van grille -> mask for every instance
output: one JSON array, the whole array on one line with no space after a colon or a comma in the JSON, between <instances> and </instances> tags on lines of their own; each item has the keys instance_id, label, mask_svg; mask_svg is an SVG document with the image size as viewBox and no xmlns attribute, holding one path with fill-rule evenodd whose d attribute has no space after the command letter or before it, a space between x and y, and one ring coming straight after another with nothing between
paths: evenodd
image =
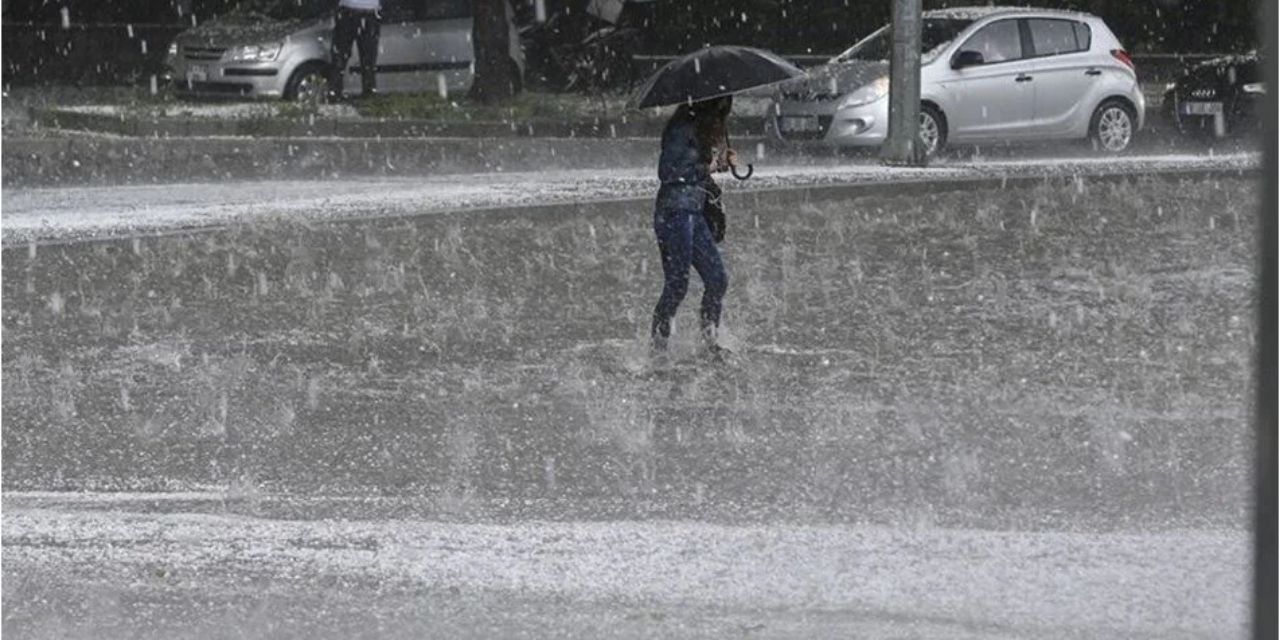
<instances>
[{"instance_id":1,"label":"van grille","mask_svg":"<svg viewBox=\"0 0 1280 640\"><path fill-rule=\"evenodd\" d=\"M215 61L221 58L226 49L217 47L187 46L182 47L185 59L197 61Z\"/></svg>"}]
</instances>

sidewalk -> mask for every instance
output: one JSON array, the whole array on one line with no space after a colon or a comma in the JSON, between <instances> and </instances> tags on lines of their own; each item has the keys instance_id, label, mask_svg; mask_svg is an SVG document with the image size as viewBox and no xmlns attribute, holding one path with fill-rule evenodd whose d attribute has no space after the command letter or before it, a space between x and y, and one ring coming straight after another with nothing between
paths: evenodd
<instances>
[{"instance_id":1,"label":"sidewalk","mask_svg":"<svg viewBox=\"0 0 1280 640\"><path fill-rule=\"evenodd\" d=\"M5 187L98 184L141 184L190 181L273 179L327 179L357 175L383 177L558 169L608 169L653 166L664 115L626 111L616 97L607 102L553 95L527 95L510 108L511 117L499 120L494 115L508 110L442 102L430 96L391 96L375 104L324 105L308 108L281 102L192 102L167 100L136 89L51 87L10 90L4 97L3 183ZM734 143L753 150L762 139L763 115L744 115L734 119ZM764 105L744 105L744 111L763 113ZM397 116L441 112L439 118Z\"/></svg>"},{"instance_id":2,"label":"sidewalk","mask_svg":"<svg viewBox=\"0 0 1280 640\"><path fill-rule=\"evenodd\" d=\"M625 116L572 120L534 120L447 122L424 119L388 119L364 117L353 114L311 114L292 116L280 116L264 113L223 117L204 115L137 115L110 108L59 108L35 107L30 109L32 122L40 127L113 134L134 137L205 137L228 136L250 137L435 138L611 138L660 137L662 124L651 119L636 121ZM733 119L737 135L763 135L765 119L760 116L738 116Z\"/></svg>"},{"instance_id":3,"label":"sidewalk","mask_svg":"<svg viewBox=\"0 0 1280 640\"><path fill-rule=\"evenodd\" d=\"M5 98L6 138L16 133L10 123L20 122L28 127L100 133L134 137L181 137L432 138L658 138L665 121L665 110L626 110L623 96L596 97L555 94L523 94L509 105L483 106L426 95L383 95L372 101L329 105L301 105L279 101L210 102L176 100L164 94L154 95L139 89L91 90L27 88ZM737 103L732 123L734 135L763 135L768 99L744 98Z\"/></svg>"},{"instance_id":4,"label":"sidewalk","mask_svg":"<svg viewBox=\"0 0 1280 640\"><path fill-rule=\"evenodd\" d=\"M94 135L63 135L3 141L3 185L7 187L100 184L141 184L199 181L282 179L328 179L353 176L403 177L465 173L531 171L547 169L598 169L603 173L619 168L653 166L659 149L653 139L547 138L503 138L491 137L451 138L348 138L280 137L224 138L213 137L125 138ZM740 143L754 148L757 139L742 139Z\"/></svg>"},{"instance_id":5,"label":"sidewalk","mask_svg":"<svg viewBox=\"0 0 1280 640\"><path fill-rule=\"evenodd\" d=\"M324 105L309 109L281 102L184 102L155 97L136 88L98 88L50 87L9 89L4 96L2 185L10 187L278 179L329 179L354 176L403 177L465 173L653 167L665 113L626 111L616 96L603 101L556 95L526 95L507 109L441 102L430 96L392 96L372 105ZM745 99L735 106L731 135L735 146L749 158L759 154L831 157L837 151L807 148L802 151L764 136L768 100ZM1144 135L1143 152L1167 150L1178 145L1159 132ZM373 117L369 114L434 114L435 118ZM509 111L507 120L479 120Z\"/></svg>"}]
</instances>

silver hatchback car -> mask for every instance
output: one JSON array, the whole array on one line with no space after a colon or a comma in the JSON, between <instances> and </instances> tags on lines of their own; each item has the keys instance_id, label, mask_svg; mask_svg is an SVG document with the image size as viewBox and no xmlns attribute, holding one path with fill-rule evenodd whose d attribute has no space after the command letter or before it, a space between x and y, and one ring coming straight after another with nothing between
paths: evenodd
<instances>
[{"instance_id":1,"label":"silver hatchback car","mask_svg":"<svg viewBox=\"0 0 1280 640\"><path fill-rule=\"evenodd\" d=\"M935 10L923 13L921 85L921 137L930 156L949 143L982 144L1040 140L1092 138L1100 149L1114 153L1126 150L1144 123L1145 103L1130 56L1100 18L1084 13L1022 8L984 7ZM846 147L879 146L887 136L891 29L885 26L797 82L780 85L768 125L774 136L787 140Z\"/></svg>"},{"instance_id":2,"label":"silver hatchback car","mask_svg":"<svg viewBox=\"0 0 1280 640\"><path fill-rule=\"evenodd\" d=\"M169 47L168 64L170 77L179 95L198 96L282 97L291 100L320 100L326 93L326 75L329 63L336 0L241 0L230 13L180 33ZM466 91L473 79L472 17L471 0L383 0L377 66L377 87L380 92ZM524 57L509 13L510 71L517 80L523 75ZM347 73L359 73L359 54L353 50Z\"/></svg>"}]
</instances>

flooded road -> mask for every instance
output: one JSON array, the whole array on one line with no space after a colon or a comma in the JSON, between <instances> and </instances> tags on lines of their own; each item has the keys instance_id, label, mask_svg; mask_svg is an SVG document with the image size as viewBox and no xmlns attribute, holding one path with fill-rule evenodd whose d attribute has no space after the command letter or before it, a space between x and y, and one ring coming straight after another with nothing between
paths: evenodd
<instances>
[{"instance_id":1,"label":"flooded road","mask_svg":"<svg viewBox=\"0 0 1280 640\"><path fill-rule=\"evenodd\" d=\"M411 208L443 182L256 183L220 202L242 222L193 233L148 234L98 242L10 243L10 220L83 220L86 210L125 211L130 190L6 191L3 299L3 632L19 638L685 637L1212 638L1244 636L1247 621L1251 368L1254 346L1257 175L1059 179L943 192L912 189L816 202L741 199L729 212L725 341L735 352L727 364L703 358L696 333L697 284L677 317L671 359L654 360L647 349L648 318L662 282L647 203L469 215L361 217L361 207ZM173 188L145 192L165 209L224 221L211 193ZM514 199L543 181L519 176L502 188L455 178L455 187ZM801 185L844 175L845 169L795 169ZM648 199L648 178L638 173L599 193L633 189ZM299 213L279 216L272 189Z\"/></svg>"},{"instance_id":2,"label":"flooded road","mask_svg":"<svg viewBox=\"0 0 1280 640\"><path fill-rule=\"evenodd\" d=\"M653 637L1178 638L1238 637L1246 632L1249 544L1243 532L1177 530L1143 534L989 531L920 527L842 526L781 523L736 526L677 521L445 522L406 518L336 519L277 519L252 514L272 509L270 497L227 499L226 495L119 495L107 498L10 493L4 497L5 633L25 638L78 637L83 634L139 638L304 637L314 638L501 637ZM71 609L55 610L58 601L76 602ZM384 513L396 510L393 501L382 502Z\"/></svg>"}]
</instances>

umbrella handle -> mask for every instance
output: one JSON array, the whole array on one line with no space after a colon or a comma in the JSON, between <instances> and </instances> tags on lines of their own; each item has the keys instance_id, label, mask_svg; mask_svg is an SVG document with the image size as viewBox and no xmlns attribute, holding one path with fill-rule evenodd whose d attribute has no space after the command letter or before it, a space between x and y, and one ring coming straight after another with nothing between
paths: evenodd
<instances>
[{"instance_id":1,"label":"umbrella handle","mask_svg":"<svg viewBox=\"0 0 1280 640\"><path fill-rule=\"evenodd\" d=\"M752 163L747 163L747 171L745 175L741 175L738 173L736 165L731 165L730 170L731 174L738 180L746 180L752 176L754 168Z\"/></svg>"}]
</instances>

